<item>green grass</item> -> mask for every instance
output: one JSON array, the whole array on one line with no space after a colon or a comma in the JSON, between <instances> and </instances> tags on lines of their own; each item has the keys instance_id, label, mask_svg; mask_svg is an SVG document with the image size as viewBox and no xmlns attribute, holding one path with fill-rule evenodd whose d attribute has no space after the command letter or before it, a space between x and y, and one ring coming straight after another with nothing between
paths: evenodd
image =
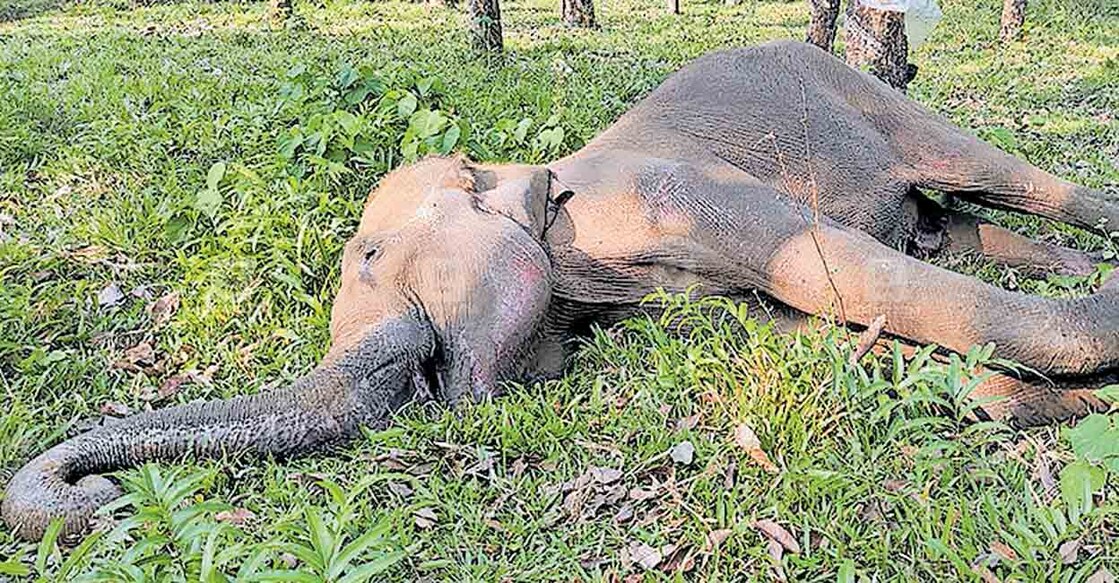
<instances>
[{"instance_id":1,"label":"green grass","mask_svg":"<svg viewBox=\"0 0 1119 583\"><path fill-rule=\"evenodd\" d=\"M568 377L455 411L408 409L394 427L327 456L292 461L170 464L122 474L130 497L101 521L101 533L82 546L23 544L0 526L0 577L216 580L289 569L319 578L359 577L449 580L769 579L779 566L790 580L975 580L984 569L1003 580L1078 581L1119 561L1115 453L1095 446L1119 442L1104 416L1078 428L1013 431L997 425L964 423L966 387L953 367L885 358L863 369L846 364L847 338L826 324L812 334L782 336L722 304L684 305L678 297L668 320L635 320L595 336ZM504 5L508 55L483 60L468 49L464 15L437 5L355 1L297 3L302 25L276 30L261 3L163 3L138 6L114 0L56 6L51 1L0 5L0 484L24 461L112 403L134 410L256 391L286 383L323 355L341 246L356 224L363 196L382 174L408 157L452 146L485 160L541 161L576 150L683 62L710 49L801 35L808 15L802 2L686 3L682 17L665 16L660 2L617 0L600 4L601 31L567 30L552 3L532 0ZM998 2L950 0L943 24L913 57L922 70L910 94L962 126L1063 177L1114 193L1119 171L1119 18L1054 0L1032 1L1024 42L997 44ZM1069 228L1000 214L996 219L1032 235L1085 249L1106 250L1109 243ZM1053 294L1082 292L1083 282L1033 282L1016 273L964 258L962 268L1006 285ZM801 550L774 560L753 521L772 519L793 534ZM736 426L752 426L779 472L767 472L733 441ZM653 571L628 563L624 550L635 544L678 549ZM138 372L112 366L143 341L156 353ZM146 306L169 292L182 304L166 323L155 323ZM590 466L621 470L616 481L578 480ZM676 463L666 452L686 440L696 450L691 464ZM113 283L126 295L116 306L100 306L96 296ZM172 376L188 380L154 404L151 397ZM1076 562L1061 563L1061 547L1080 546ZM716 549L706 544L709 533L731 531ZM680 318L695 324L689 337L674 331Z\"/></svg>"}]
</instances>

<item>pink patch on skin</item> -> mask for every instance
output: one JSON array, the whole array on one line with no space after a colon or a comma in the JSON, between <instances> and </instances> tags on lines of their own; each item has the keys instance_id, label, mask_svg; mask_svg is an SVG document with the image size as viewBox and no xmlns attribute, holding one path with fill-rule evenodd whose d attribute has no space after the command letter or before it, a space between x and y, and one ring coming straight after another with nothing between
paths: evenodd
<instances>
[{"instance_id":1,"label":"pink patch on skin","mask_svg":"<svg viewBox=\"0 0 1119 583\"><path fill-rule=\"evenodd\" d=\"M508 289L500 290L496 308L497 316L495 325L490 334L490 339L499 351L518 348L513 344L522 339L516 338L516 334L526 335L530 331L524 329L526 317L540 316L533 313L544 307L535 304L542 303L544 296L541 287L547 276L546 270L536 263L523 256L516 255L511 258L508 267L516 283Z\"/></svg>"}]
</instances>

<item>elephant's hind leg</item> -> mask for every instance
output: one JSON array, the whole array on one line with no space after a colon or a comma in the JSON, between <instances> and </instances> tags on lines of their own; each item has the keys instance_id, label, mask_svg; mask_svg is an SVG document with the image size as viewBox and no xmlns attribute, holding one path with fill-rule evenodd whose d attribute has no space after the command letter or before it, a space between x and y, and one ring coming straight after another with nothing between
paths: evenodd
<instances>
[{"instance_id":1,"label":"elephant's hind leg","mask_svg":"<svg viewBox=\"0 0 1119 583\"><path fill-rule=\"evenodd\" d=\"M965 133L919 108L913 107L905 122L888 130L892 142L906 166L907 178L917 186L952 193L979 205L1037 215L1088 229L1103 227L1110 231L1119 228L1119 200L1092 189L1077 185L1052 175Z\"/></svg>"},{"instance_id":2,"label":"elephant's hind leg","mask_svg":"<svg viewBox=\"0 0 1119 583\"><path fill-rule=\"evenodd\" d=\"M1085 277L1095 273L1097 264L1102 262L1088 253L1038 241L990 223L967 213L952 213L948 216L945 234L947 240L943 249L953 253L974 252L1001 265L1022 269L1032 275L1043 275L1053 273L1069 276Z\"/></svg>"}]
</instances>

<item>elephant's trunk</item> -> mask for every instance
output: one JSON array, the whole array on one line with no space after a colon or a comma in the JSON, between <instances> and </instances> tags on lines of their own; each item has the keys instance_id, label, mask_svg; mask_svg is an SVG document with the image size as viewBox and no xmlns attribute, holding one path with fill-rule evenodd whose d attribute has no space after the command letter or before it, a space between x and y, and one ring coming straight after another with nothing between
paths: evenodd
<instances>
[{"instance_id":1,"label":"elephant's trunk","mask_svg":"<svg viewBox=\"0 0 1119 583\"><path fill-rule=\"evenodd\" d=\"M97 474L131 467L148 461L172 459L184 456L211 457L242 452L263 455L295 455L353 435L360 421L353 407L338 407L331 396L345 393L343 375L320 367L288 389L229 400L190 404L142 414L113 422L64 442L38 456L19 471L8 485L2 508L3 519L23 538L40 539L52 520L63 517L65 534L81 532L96 509L121 495L118 486Z\"/></svg>"},{"instance_id":2,"label":"elephant's trunk","mask_svg":"<svg viewBox=\"0 0 1119 583\"><path fill-rule=\"evenodd\" d=\"M98 474L132 467L149 461L177 459L183 457L209 458L241 454L286 457L318 450L358 434L361 426L384 426L392 412L411 396L419 359L430 340L414 344L401 334L416 327L395 327L391 335L372 336L341 356L328 360L288 388L228 400L188 404L145 413L112 422L53 447L20 469L9 484L0 508L4 522L24 539L39 539L53 520L63 518L63 534L81 533L96 510L122 494L116 485Z\"/></svg>"}]
</instances>

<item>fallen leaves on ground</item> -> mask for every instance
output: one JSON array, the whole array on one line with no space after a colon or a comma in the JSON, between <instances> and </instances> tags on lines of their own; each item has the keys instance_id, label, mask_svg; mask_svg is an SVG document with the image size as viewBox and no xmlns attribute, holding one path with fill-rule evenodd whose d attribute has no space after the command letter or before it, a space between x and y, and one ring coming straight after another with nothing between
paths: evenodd
<instances>
[{"instance_id":1,"label":"fallen leaves on ground","mask_svg":"<svg viewBox=\"0 0 1119 583\"><path fill-rule=\"evenodd\" d=\"M636 564L648 571L657 568L668 557L674 554L677 549L677 545L669 544L659 547L653 547L641 541L633 541L624 550L622 556L622 564Z\"/></svg>"},{"instance_id":2,"label":"fallen leaves on ground","mask_svg":"<svg viewBox=\"0 0 1119 583\"><path fill-rule=\"evenodd\" d=\"M669 454L670 458L676 463L683 465L689 465L694 461L695 447L691 442L686 440L677 444L670 449Z\"/></svg>"},{"instance_id":3,"label":"fallen leaves on ground","mask_svg":"<svg viewBox=\"0 0 1119 583\"><path fill-rule=\"evenodd\" d=\"M252 512L244 508L237 508L219 512L215 515L215 519L220 522L224 522L239 526L243 525L255 519L256 515Z\"/></svg>"},{"instance_id":4,"label":"fallen leaves on ground","mask_svg":"<svg viewBox=\"0 0 1119 583\"><path fill-rule=\"evenodd\" d=\"M180 304L180 295L176 292L171 292L161 297L152 303L147 307L147 311L156 327L162 326L167 323L178 309Z\"/></svg>"},{"instance_id":5,"label":"fallen leaves on ground","mask_svg":"<svg viewBox=\"0 0 1119 583\"><path fill-rule=\"evenodd\" d=\"M119 286L115 282L107 285L100 290L97 295L97 303L100 308L106 308L118 305L125 297Z\"/></svg>"},{"instance_id":6,"label":"fallen leaves on ground","mask_svg":"<svg viewBox=\"0 0 1119 583\"><path fill-rule=\"evenodd\" d=\"M156 365L156 356L155 351L151 344L147 341L143 341L125 350L123 356L112 364L112 368L134 372L146 371L152 368Z\"/></svg>"},{"instance_id":7,"label":"fallen leaves on ground","mask_svg":"<svg viewBox=\"0 0 1119 583\"><path fill-rule=\"evenodd\" d=\"M748 424L742 423L737 426L734 433L734 440L737 445L744 450L752 461L760 466L765 470L771 473L778 473L779 469L771 460L766 452L762 449L760 440L753 429Z\"/></svg>"},{"instance_id":8,"label":"fallen leaves on ground","mask_svg":"<svg viewBox=\"0 0 1119 583\"><path fill-rule=\"evenodd\" d=\"M132 410L128 405L118 402L105 402L99 408L100 414L115 417L124 417L132 414Z\"/></svg>"},{"instance_id":9,"label":"fallen leaves on ground","mask_svg":"<svg viewBox=\"0 0 1119 583\"><path fill-rule=\"evenodd\" d=\"M1112 573L1105 567L1101 567L1096 572L1085 581L1085 583L1114 583L1116 579Z\"/></svg>"},{"instance_id":10,"label":"fallen leaves on ground","mask_svg":"<svg viewBox=\"0 0 1119 583\"><path fill-rule=\"evenodd\" d=\"M1018 556L1016 552L1006 544L999 541L993 541L990 545L991 552L1007 562L1014 562L1018 560Z\"/></svg>"},{"instance_id":11,"label":"fallen leaves on ground","mask_svg":"<svg viewBox=\"0 0 1119 583\"><path fill-rule=\"evenodd\" d=\"M1079 539L1074 539L1061 544L1058 549L1058 554L1063 564L1067 565L1075 563L1078 559L1080 549L1082 544Z\"/></svg>"},{"instance_id":12,"label":"fallen leaves on ground","mask_svg":"<svg viewBox=\"0 0 1119 583\"><path fill-rule=\"evenodd\" d=\"M559 489L563 494L563 509L571 518L586 519L593 519L602 509L620 504L628 495L628 488L621 481L622 473L620 469L590 466L585 472L576 478L562 484Z\"/></svg>"},{"instance_id":13,"label":"fallen leaves on ground","mask_svg":"<svg viewBox=\"0 0 1119 583\"><path fill-rule=\"evenodd\" d=\"M710 553L714 552L732 533L733 531L729 529L719 529L711 531L707 534L705 552Z\"/></svg>"},{"instance_id":14,"label":"fallen leaves on ground","mask_svg":"<svg viewBox=\"0 0 1119 583\"><path fill-rule=\"evenodd\" d=\"M774 521L769 519L760 519L753 522L752 526L767 537L777 542L786 550L794 554L799 554L801 551L799 544L791 533Z\"/></svg>"},{"instance_id":15,"label":"fallen leaves on ground","mask_svg":"<svg viewBox=\"0 0 1119 583\"><path fill-rule=\"evenodd\" d=\"M416 510L413 514L413 518L416 526L422 529L431 529L437 522L438 518L436 513L430 506Z\"/></svg>"}]
</instances>

